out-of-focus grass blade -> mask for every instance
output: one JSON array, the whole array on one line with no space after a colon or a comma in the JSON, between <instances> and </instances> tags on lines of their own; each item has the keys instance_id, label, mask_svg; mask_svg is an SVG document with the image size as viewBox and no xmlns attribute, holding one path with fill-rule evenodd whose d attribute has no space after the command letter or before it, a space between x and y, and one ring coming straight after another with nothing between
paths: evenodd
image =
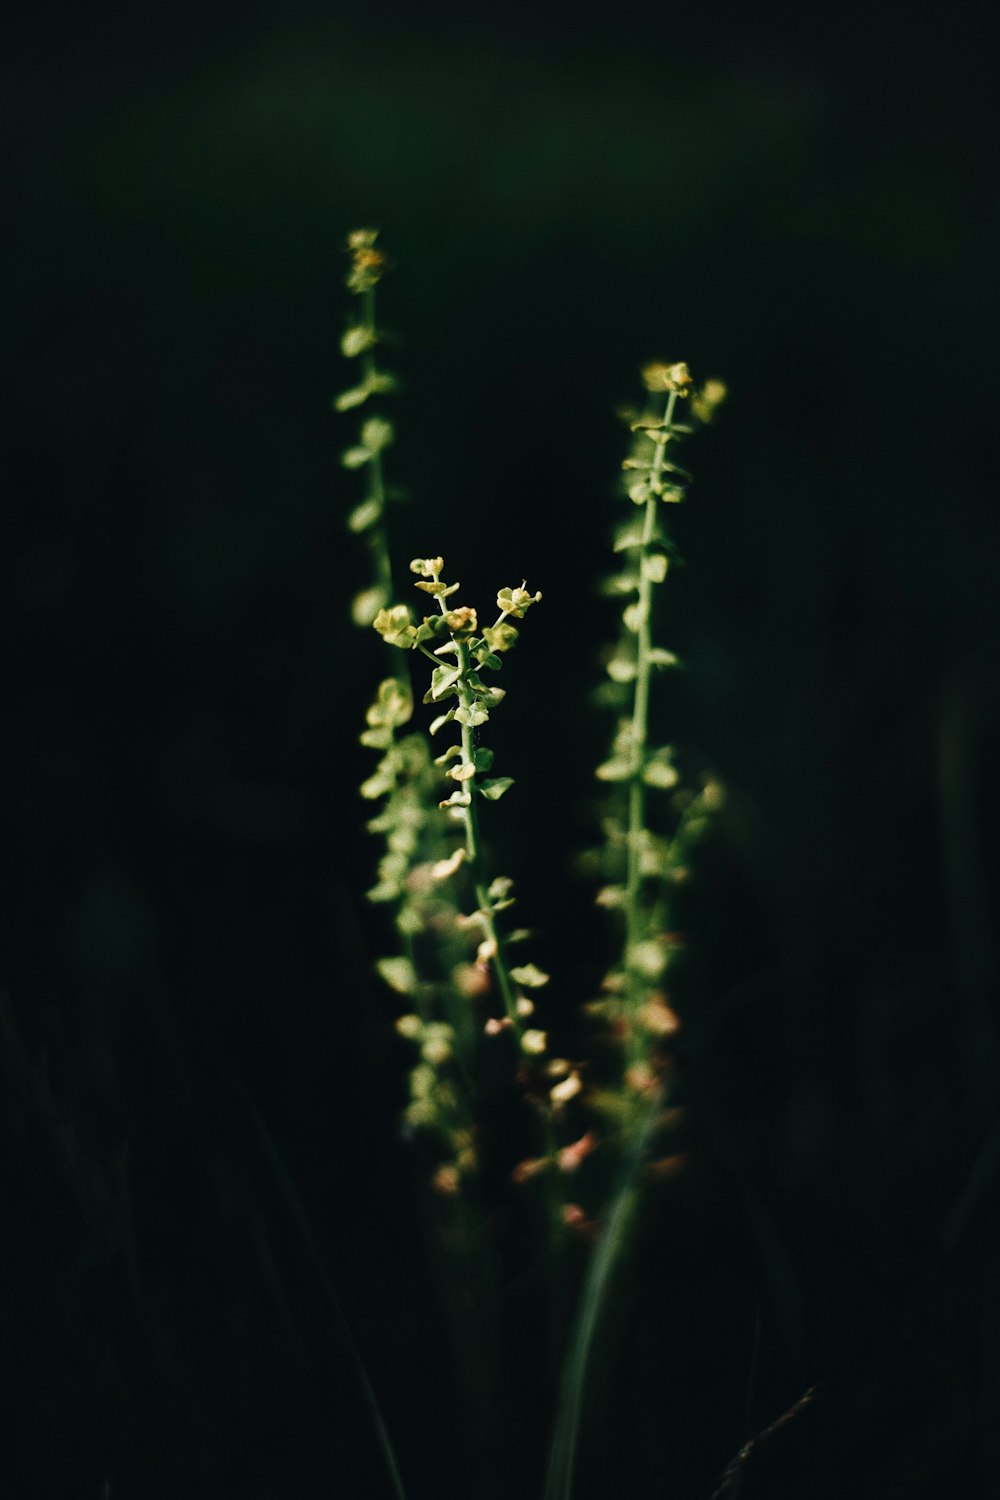
<instances>
[{"instance_id":1,"label":"out-of-focus grass blade","mask_svg":"<svg viewBox=\"0 0 1000 1500\"><path fill-rule=\"evenodd\" d=\"M626 1236L638 1193L638 1177L644 1153L663 1103L662 1096L658 1096L637 1128L586 1272L579 1309L563 1373L559 1406L551 1447L543 1500L570 1500L572 1488L580 1421L591 1349L603 1306Z\"/></svg>"},{"instance_id":2,"label":"out-of-focus grass blade","mask_svg":"<svg viewBox=\"0 0 1000 1500\"><path fill-rule=\"evenodd\" d=\"M252 1116L265 1158L280 1185L290 1211L317 1270L321 1284L349 1349L396 1499L406 1500L406 1494L398 1464L380 1406L342 1306L324 1255L314 1236L308 1216L276 1145L244 1084L222 1053L216 1048L216 1054Z\"/></svg>"},{"instance_id":3,"label":"out-of-focus grass blade","mask_svg":"<svg viewBox=\"0 0 1000 1500\"><path fill-rule=\"evenodd\" d=\"M954 1248L982 1205L993 1185L1000 1167L1000 1122L988 1134L980 1149L970 1172L942 1230L942 1241L948 1252Z\"/></svg>"}]
</instances>

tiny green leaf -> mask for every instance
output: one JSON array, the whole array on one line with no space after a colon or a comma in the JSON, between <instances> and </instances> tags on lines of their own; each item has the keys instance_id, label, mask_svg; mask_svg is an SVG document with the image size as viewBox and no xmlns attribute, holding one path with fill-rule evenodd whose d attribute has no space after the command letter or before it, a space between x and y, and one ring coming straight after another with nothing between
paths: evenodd
<instances>
[{"instance_id":1,"label":"tiny green leaf","mask_svg":"<svg viewBox=\"0 0 1000 1500\"><path fill-rule=\"evenodd\" d=\"M339 412L344 412L360 405L368 398L369 391L367 386L361 385L344 391L333 398L332 405Z\"/></svg>"},{"instance_id":2,"label":"tiny green leaf","mask_svg":"<svg viewBox=\"0 0 1000 1500\"><path fill-rule=\"evenodd\" d=\"M644 534L642 520L635 520L627 523L619 528L616 533L613 548L615 554L643 545Z\"/></svg>"},{"instance_id":3,"label":"tiny green leaf","mask_svg":"<svg viewBox=\"0 0 1000 1500\"><path fill-rule=\"evenodd\" d=\"M510 777L502 777L485 781L480 784L478 789L487 800L496 801L514 784L514 779Z\"/></svg>"},{"instance_id":4,"label":"tiny green leaf","mask_svg":"<svg viewBox=\"0 0 1000 1500\"><path fill-rule=\"evenodd\" d=\"M344 451L341 456L341 463L343 467L350 469L360 468L373 456L369 449L363 446L356 446Z\"/></svg>"},{"instance_id":5,"label":"tiny green leaf","mask_svg":"<svg viewBox=\"0 0 1000 1500\"><path fill-rule=\"evenodd\" d=\"M399 727L408 722L412 715L413 709L412 695L408 683L390 676L379 683L375 701L367 713L367 721L371 724L385 724L391 727Z\"/></svg>"},{"instance_id":6,"label":"tiny green leaf","mask_svg":"<svg viewBox=\"0 0 1000 1500\"><path fill-rule=\"evenodd\" d=\"M485 628L483 632L483 638L493 653L502 653L508 650L516 643L519 633L517 628L504 621L495 626Z\"/></svg>"},{"instance_id":7,"label":"tiny green leaf","mask_svg":"<svg viewBox=\"0 0 1000 1500\"><path fill-rule=\"evenodd\" d=\"M465 847L459 846L446 858L436 861L432 866L430 872L432 879L439 881L448 879L456 873L466 857Z\"/></svg>"},{"instance_id":8,"label":"tiny green leaf","mask_svg":"<svg viewBox=\"0 0 1000 1500\"><path fill-rule=\"evenodd\" d=\"M429 727L429 732L432 736L438 734L436 733L456 716L456 711L452 709L438 716L432 721Z\"/></svg>"},{"instance_id":9,"label":"tiny green leaf","mask_svg":"<svg viewBox=\"0 0 1000 1500\"><path fill-rule=\"evenodd\" d=\"M378 959L376 963L376 968L380 976L392 990L402 994L411 994L416 986L416 975L411 961L403 956Z\"/></svg>"},{"instance_id":10,"label":"tiny green leaf","mask_svg":"<svg viewBox=\"0 0 1000 1500\"><path fill-rule=\"evenodd\" d=\"M390 444L394 436L394 430L391 423L385 419L376 417L370 419L363 424L361 431L361 442L372 454L377 453Z\"/></svg>"},{"instance_id":11,"label":"tiny green leaf","mask_svg":"<svg viewBox=\"0 0 1000 1500\"><path fill-rule=\"evenodd\" d=\"M387 602L385 591L377 586L360 591L352 600L351 609L352 618L355 624L361 627L368 627L372 625L380 609L384 607Z\"/></svg>"},{"instance_id":12,"label":"tiny green leaf","mask_svg":"<svg viewBox=\"0 0 1000 1500\"><path fill-rule=\"evenodd\" d=\"M610 658L606 665L608 676L616 683L627 683L635 680L638 674L637 662L633 659L622 655L616 654Z\"/></svg>"},{"instance_id":13,"label":"tiny green leaf","mask_svg":"<svg viewBox=\"0 0 1000 1500\"><path fill-rule=\"evenodd\" d=\"M471 805L471 795L468 791L462 790L456 790L447 798L439 801L438 806L441 808L447 808L452 807L463 808Z\"/></svg>"},{"instance_id":14,"label":"tiny green leaf","mask_svg":"<svg viewBox=\"0 0 1000 1500\"><path fill-rule=\"evenodd\" d=\"M456 721L464 725L475 728L487 722L489 718L488 710L478 704L474 704L471 708L461 707L453 711Z\"/></svg>"},{"instance_id":15,"label":"tiny green leaf","mask_svg":"<svg viewBox=\"0 0 1000 1500\"><path fill-rule=\"evenodd\" d=\"M373 775L363 782L360 788L361 796L367 800L373 800L387 793L392 789L393 781L391 774L385 769L385 761Z\"/></svg>"},{"instance_id":16,"label":"tiny green leaf","mask_svg":"<svg viewBox=\"0 0 1000 1500\"><path fill-rule=\"evenodd\" d=\"M398 381L395 376L387 372L377 372L369 377L367 384L370 392L374 394L385 394L395 392L398 388Z\"/></svg>"},{"instance_id":17,"label":"tiny green leaf","mask_svg":"<svg viewBox=\"0 0 1000 1500\"><path fill-rule=\"evenodd\" d=\"M371 903L385 903L396 900L400 893L397 884L386 882L381 882L367 891L366 896Z\"/></svg>"},{"instance_id":18,"label":"tiny green leaf","mask_svg":"<svg viewBox=\"0 0 1000 1500\"><path fill-rule=\"evenodd\" d=\"M423 696L421 700L423 704L428 705L437 702L441 698L449 696L458 696L458 689L454 685L443 690L439 693L435 693L433 689L429 689Z\"/></svg>"},{"instance_id":19,"label":"tiny green leaf","mask_svg":"<svg viewBox=\"0 0 1000 1500\"><path fill-rule=\"evenodd\" d=\"M633 772L633 763L623 758L614 758L599 766L595 773L597 779L609 782L620 782L629 779Z\"/></svg>"},{"instance_id":20,"label":"tiny green leaf","mask_svg":"<svg viewBox=\"0 0 1000 1500\"><path fill-rule=\"evenodd\" d=\"M461 676L461 667L456 665L442 665L434 670L432 674L431 697L435 700L439 698L458 681Z\"/></svg>"},{"instance_id":21,"label":"tiny green leaf","mask_svg":"<svg viewBox=\"0 0 1000 1500\"><path fill-rule=\"evenodd\" d=\"M629 969L649 979L656 979L663 973L668 961L665 947L655 939L647 939L632 945L626 952L626 963Z\"/></svg>"},{"instance_id":22,"label":"tiny green leaf","mask_svg":"<svg viewBox=\"0 0 1000 1500\"><path fill-rule=\"evenodd\" d=\"M486 747L481 747L476 750L474 756L475 768L477 772L485 772L489 770L492 764L494 758L494 754L492 750Z\"/></svg>"},{"instance_id":23,"label":"tiny green leaf","mask_svg":"<svg viewBox=\"0 0 1000 1500\"><path fill-rule=\"evenodd\" d=\"M448 587L443 580L421 580L416 583L415 587L438 598L444 598L456 592L461 585L457 582Z\"/></svg>"},{"instance_id":24,"label":"tiny green leaf","mask_svg":"<svg viewBox=\"0 0 1000 1500\"><path fill-rule=\"evenodd\" d=\"M417 628L416 639L416 644L435 639L447 630L443 617L439 615L424 617L421 623Z\"/></svg>"},{"instance_id":25,"label":"tiny green leaf","mask_svg":"<svg viewBox=\"0 0 1000 1500\"><path fill-rule=\"evenodd\" d=\"M387 644L410 649L415 641L417 632L410 620L409 612L405 604L380 609L373 622L373 627L383 638Z\"/></svg>"},{"instance_id":26,"label":"tiny green leaf","mask_svg":"<svg viewBox=\"0 0 1000 1500\"><path fill-rule=\"evenodd\" d=\"M608 577L601 586L601 593L610 597L626 595L633 592L639 585L639 575L631 570L627 570Z\"/></svg>"},{"instance_id":27,"label":"tiny green leaf","mask_svg":"<svg viewBox=\"0 0 1000 1500\"><path fill-rule=\"evenodd\" d=\"M356 534L363 532L376 523L381 518L382 510L380 502L374 498L369 498L354 508L349 515L347 521L347 529Z\"/></svg>"},{"instance_id":28,"label":"tiny green leaf","mask_svg":"<svg viewBox=\"0 0 1000 1500\"><path fill-rule=\"evenodd\" d=\"M347 329L341 339L341 352L345 357L353 358L375 345L377 339L373 329L365 325L357 325Z\"/></svg>"},{"instance_id":29,"label":"tiny green leaf","mask_svg":"<svg viewBox=\"0 0 1000 1500\"><path fill-rule=\"evenodd\" d=\"M550 975L541 970L532 962L522 966L511 968L510 977L514 982L529 988L540 988L549 982Z\"/></svg>"},{"instance_id":30,"label":"tiny green leaf","mask_svg":"<svg viewBox=\"0 0 1000 1500\"><path fill-rule=\"evenodd\" d=\"M595 904L608 909L621 909L626 903L626 891L623 886L609 885L600 889L595 897Z\"/></svg>"}]
</instances>

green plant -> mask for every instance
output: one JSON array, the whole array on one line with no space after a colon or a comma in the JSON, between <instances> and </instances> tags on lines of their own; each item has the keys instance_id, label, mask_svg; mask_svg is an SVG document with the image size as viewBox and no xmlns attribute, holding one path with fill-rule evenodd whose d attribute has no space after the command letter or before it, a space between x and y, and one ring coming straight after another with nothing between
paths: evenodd
<instances>
[{"instance_id":1,"label":"green plant","mask_svg":"<svg viewBox=\"0 0 1000 1500\"><path fill-rule=\"evenodd\" d=\"M476 1098L485 1049L512 1044L510 1070L536 1120L537 1153L508 1165L514 1184L543 1179L555 1255L568 1234L592 1241L573 1328L563 1339L563 1373L545 1493L548 1500L569 1500L589 1356L609 1286L626 1243L648 1160L671 1104L671 1050L681 1025L667 982L683 943L673 919L674 893L689 876L691 850L724 798L718 782L706 776L698 789L682 787L671 746L651 743L650 712L656 677L679 667L676 656L656 641L656 598L676 554L665 524L665 506L683 501L690 475L674 461L679 441L712 419L726 389L715 379L696 390L685 363L649 364L643 372L647 406L629 417L632 447L622 466L624 495L634 510L615 530L614 551L620 563L603 590L623 604L618 638L607 652L600 701L616 716L610 751L595 773L605 790L601 843L585 861L599 881L596 904L610 913L615 954L598 997L584 1007L600 1028L601 1064L584 1064L559 1055L536 1008L551 977L531 961L514 962L513 951L530 937L524 928L506 929L515 882L492 871L480 816L509 793L514 778L496 774L486 726L506 695L496 679L530 609L543 598L523 583L498 590L495 622L481 626L476 607L458 602L460 584L446 582L442 557L415 558L408 566L428 611L415 614L395 597L385 515L388 497L382 457L394 438L391 424L380 414L366 415L342 462L367 474L366 492L348 518L348 528L368 541L373 576L353 601L354 621L374 627L391 664L369 708L362 743L380 756L360 790L381 807L367 826L386 841L370 900L392 907L399 950L376 963L382 979L407 1005L395 1028L416 1047L406 1122L433 1141L432 1182L439 1195L460 1200L482 1165ZM374 291L386 265L373 230L358 230L349 239L352 263L347 283L362 311L343 336L343 354L362 361L361 379L334 402L340 412L365 407L396 388L393 379L378 368ZM426 658L430 679L420 698L431 722L414 731L415 695L402 653ZM600 1167L588 1187L607 1190L591 1216L567 1187L593 1158ZM676 419L683 401L692 420Z\"/></svg>"}]
</instances>

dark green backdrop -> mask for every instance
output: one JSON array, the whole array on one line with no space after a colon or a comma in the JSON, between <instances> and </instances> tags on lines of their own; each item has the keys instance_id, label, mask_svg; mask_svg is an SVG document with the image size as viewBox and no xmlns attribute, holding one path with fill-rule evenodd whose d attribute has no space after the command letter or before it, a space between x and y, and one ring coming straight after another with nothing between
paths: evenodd
<instances>
[{"instance_id":1,"label":"dark green backdrop","mask_svg":"<svg viewBox=\"0 0 1000 1500\"><path fill-rule=\"evenodd\" d=\"M723 418L689 450L697 478L676 532L688 566L669 581L663 636L690 668L661 704L668 735L731 787L693 917L702 956L687 1068L695 1181L657 1204L584 1461L580 1493L704 1498L745 1438L822 1380L828 1405L806 1489L793 1452L756 1493L981 1494L1000 1377L1000 1305L991 1257L998 1113L995 972L997 668L996 227L986 40L953 15L925 25L848 11L732 21L711 7L521 20L478 7L336 12L299 3L282 12L190 6L138 21L131 11L35 11L10 40L2 89L12 188L6 271L5 810L0 1019L3 1227L0 1243L1 1492L12 1497L386 1494L348 1346L312 1250L326 1263L382 1401L412 1495L537 1494L547 1391L530 1316L510 1317L490 1449L469 1453L412 1162L394 1130L404 1062L367 964L382 939L361 898L374 862L355 789L367 764L355 741L378 655L346 619L362 562L342 523L358 489L337 463L354 427L327 404L343 384L343 232L374 221L398 264L379 295L405 382L391 472L413 492L394 518L400 558L442 551L472 602L524 577L546 594L509 666L494 744L519 786L494 822L567 1018L594 979L601 941L569 862L589 836L590 773L607 731L582 696L614 617L591 591L604 563L624 434L613 418L647 357L679 358L730 383ZM572 748L558 805L544 772L562 734ZM756 1319L761 1325L752 1413L744 1413Z\"/></svg>"}]
</instances>

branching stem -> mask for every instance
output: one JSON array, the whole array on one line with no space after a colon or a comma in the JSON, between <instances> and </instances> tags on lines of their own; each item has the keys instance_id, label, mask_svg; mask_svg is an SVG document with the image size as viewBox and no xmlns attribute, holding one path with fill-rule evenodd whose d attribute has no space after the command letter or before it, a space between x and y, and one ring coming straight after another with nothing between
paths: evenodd
<instances>
[{"instance_id":1,"label":"branching stem","mask_svg":"<svg viewBox=\"0 0 1000 1500\"><path fill-rule=\"evenodd\" d=\"M469 788L471 799L469 805L463 809L466 835L466 852L472 875L478 910L486 936L493 951L492 961L504 1007L519 1042L522 1030L512 984L491 910L487 884L483 870L474 777L464 784ZM473 693L464 681L464 676L469 664L468 648L463 644L459 644L459 659L464 675L459 685L459 696L463 706L470 709L475 701ZM463 723L461 727L462 761L463 765L475 765L473 731L469 724Z\"/></svg>"},{"instance_id":2,"label":"branching stem","mask_svg":"<svg viewBox=\"0 0 1000 1500\"><path fill-rule=\"evenodd\" d=\"M469 722L461 722L461 766L472 768L472 774L461 784L471 799L462 809L465 838L466 859L471 873L478 911L485 935L492 950L492 962L505 1011L519 1044L522 1030L513 987L492 913L487 881L483 870L476 798L474 730ZM475 695L467 679L472 663L467 644L452 634L461 674L456 685L461 706L471 714L476 702ZM442 614L448 613L444 597L438 595L438 605ZM502 611L496 623L502 623L508 612ZM438 666L439 659L425 651ZM434 581L438 582L438 574L434 573Z\"/></svg>"}]
</instances>

